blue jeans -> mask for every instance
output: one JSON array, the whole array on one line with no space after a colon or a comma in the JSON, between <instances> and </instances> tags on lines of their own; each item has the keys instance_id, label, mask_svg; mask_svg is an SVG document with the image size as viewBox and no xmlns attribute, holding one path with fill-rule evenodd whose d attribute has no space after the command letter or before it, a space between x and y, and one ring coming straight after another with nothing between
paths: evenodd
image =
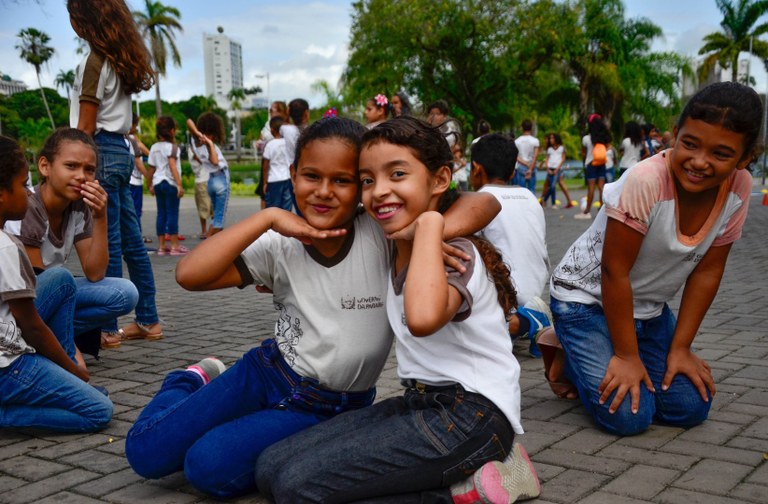
<instances>
[{"instance_id":1,"label":"blue jeans","mask_svg":"<svg viewBox=\"0 0 768 504\"><path fill-rule=\"evenodd\" d=\"M210 175L208 182L208 191L211 201L213 209L213 218L212 227L218 229L223 229L230 193L230 177L228 169L224 169Z\"/></svg>"},{"instance_id":2,"label":"blue jeans","mask_svg":"<svg viewBox=\"0 0 768 504\"><path fill-rule=\"evenodd\" d=\"M547 173L546 180L549 183L547 192L542 196L542 201L546 204L547 199L551 197L551 201L553 205L556 203L556 188L559 178L558 173L552 174Z\"/></svg>"},{"instance_id":3,"label":"blue jeans","mask_svg":"<svg viewBox=\"0 0 768 504\"><path fill-rule=\"evenodd\" d=\"M607 412L615 393L602 405L598 403L600 395L597 390L607 370L608 364L614 353L602 307L598 304L588 305L560 301L553 297L551 303L555 329L566 355L566 370L570 379L577 387L580 399L588 412L599 426L608 432L619 435L634 435L645 431L653 421L686 428L701 424L707 417L712 401L704 402L692 382L684 375L676 374L668 391L662 391L661 384L666 368L666 360L674 334L676 320L669 307L665 305L661 315L647 320L634 319L640 356L656 390L654 395L641 383L640 407L636 415L631 412L630 398L628 394L614 414Z\"/></svg>"},{"instance_id":4,"label":"blue jeans","mask_svg":"<svg viewBox=\"0 0 768 504\"><path fill-rule=\"evenodd\" d=\"M328 391L320 392L288 367L271 339L252 349L223 374L204 386L199 376L187 371L174 371L168 374L158 393L146 407L129 432L126 441L126 456L133 469L145 478L159 478L183 469L188 480L197 489L220 498L230 498L256 491L254 469L259 455L265 448L282 439L321 422L347 409L341 400L342 394ZM360 406L370 404L375 394L374 389ZM318 400L319 396L340 399L332 403Z\"/></svg>"},{"instance_id":5,"label":"blue jeans","mask_svg":"<svg viewBox=\"0 0 768 504\"><path fill-rule=\"evenodd\" d=\"M512 185L517 185L528 189L535 194L536 178L536 171L537 170L533 169L530 178L526 180L525 177L530 169L526 166L518 163L515 170L512 180Z\"/></svg>"},{"instance_id":6,"label":"blue jeans","mask_svg":"<svg viewBox=\"0 0 768 504\"><path fill-rule=\"evenodd\" d=\"M180 200L178 196L177 188L164 179L163 181L154 186L155 196L157 205L156 232L159 237L165 234L174 235L178 234L178 225Z\"/></svg>"},{"instance_id":7,"label":"blue jeans","mask_svg":"<svg viewBox=\"0 0 768 504\"><path fill-rule=\"evenodd\" d=\"M291 211L293 207L293 190L292 181L290 179L281 181L268 183L266 198L266 207L277 207L289 211Z\"/></svg>"},{"instance_id":8,"label":"blue jeans","mask_svg":"<svg viewBox=\"0 0 768 504\"><path fill-rule=\"evenodd\" d=\"M129 277L138 290L139 298L135 309L137 322L148 326L159 321L155 301L156 293L153 272L146 248L142 240L140 228L129 186L130 177L134 164L134 160L129 151L123 136L112 133L101 132L94 137L99 150L99 163L97 171L97 178L108 195L108 230L109 262L106 273L108 277L123 278L122 262L123 258L128 266ZM106 331L113 332L117 330L117 319L101 327Z\"/></svg>"},{"instance_id":9,"label":"blue jeans","mask_svg":"<svg viewBox=\"0 0 768 504\"><path fill-rule=\"evenodd\" d=\"M116 318L131 312L138 302L138 292L135 286L127 279L106 277L98 282L91 282L81 276L72 280L76 289L74 314L72 323L75 335L107 325ZM72 276L68 271L61 267L47 269L37 277L36 295L38 299L44 299L49 297L48 291L58 289L61 285L63 276Z\"/></svg>"},{"instance_id":10,"label":"blue jeans","mask_svg":"<svg viewBox=\"0 0 768 504\"><path fill-rule=\"evenodd\" d=\"M100 392L40 354L26 354L19 357L8 366L0 369L0 427L32 427L67 432L88 432L102 430L111 420L113 408L111 401ZM62 268L53 268L46 288L36 294L35 305L42 319L55 335L67 354L74 360L75 352L72 321L74 313L76 288L74 279L68 271Z\"/></svg>"},{"instance_id":11,"label":"blue jeans","mask_svg":"<svg viewBox=\"0 0 768 504\"><path fill-rule=\"evenodd\" d=\"M133 200L134 206L136 213L139 226L139 230L141 231L141 218L143 207L143 185L130 185L130 189Z\"/></svg>"},{"instance_id":12,"label":"blue jeans","mask_svg":"<svg viewBox=\"0 0 768 504\"><path fill-rule=\"evenodd\" d=\"M465 479L488 461L504 459L511 449L514 433L507 419L493 403L481 395L467 392L459 386L446 387L432 387L424 393L409 388L402 397L388 399L363 409L346 413L291 437L267 449L259 459L256 470L259 491L265 495L271 495L277 503L296 503L315 502L334 503L359 501L383 503L452 502L449 485Z\"/></svg>"}]
</instances>

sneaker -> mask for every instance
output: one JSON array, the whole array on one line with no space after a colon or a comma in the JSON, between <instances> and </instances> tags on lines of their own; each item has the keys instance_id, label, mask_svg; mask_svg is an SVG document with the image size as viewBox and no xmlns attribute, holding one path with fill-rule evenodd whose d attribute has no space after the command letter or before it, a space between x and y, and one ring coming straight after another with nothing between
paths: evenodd
<instances>
[{"instance_id":1,"label":"sneaker","mask_svg":"<svg viewBox=\"0 0 768 504\"><path fill-rule=\"evenodd\" d=\"M536 335L545 328L552 326L552 317L551 312L547 304L539 297L536 296L527 303L525 307L518 308L517 314L527 319L530 324L528 335L530 342L529 352L531 356L538 358L542 355L535 342Z\"/></svg>"},{"instance_id":2,"label":"sneaker","mask_svg":"<svg viewBox=\"0 0 768 504\"><path fill-rule=\"evenodd\" d=\"M189 251L188 247L182 246L181 245L176 248L171 248L169 254L172 256L181 256L186 255Z\"/></svg>"},{"instance_id":3,"label":"sneaker","mask_svg":"<svg viewBox=\"0 0 768 504\"><path fill-rule=\"evenodd\" d=\"M491 461L482 466L470 479L452 486L451 493L455 503L468 504L477 502L491 504L509 504L522 500L537 498L541 492L541 486L535 470L527 453L520 443L515 443L512 451L503 462Z\"/></svg>"},{"instance_id":4,"label":"sneaker","mask_svg":"<svg viewBox=\"0 0 768 504\"><path fill-rule=\"evenodd\" d=\"M203 380L204 384L208 384L212 380L220 375L226 370L226 366L218 359L214 357L207 357L195 364L187 367L187 370L196 374Z\"/></svg>"},{"instance_id":5,"label":"sneaker","mask_svg":"<svg viewBox=\"0 0 768 504\"><path fill-rule=\"evenodd\" d=\"M587 220L592 219L592 216L590 212L584 213L581 212L574 215L574 219L581 220Z\"/></svg>"}]
</instances>

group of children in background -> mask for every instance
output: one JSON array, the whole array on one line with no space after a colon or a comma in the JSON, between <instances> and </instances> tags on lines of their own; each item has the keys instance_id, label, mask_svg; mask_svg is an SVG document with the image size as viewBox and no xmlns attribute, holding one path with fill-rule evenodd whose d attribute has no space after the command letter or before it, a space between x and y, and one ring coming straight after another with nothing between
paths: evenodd
<instances>
[{"instance_id":1,"label":"group of children in background","mask_svg":"<svg viewBox=\"0 0 768 504\"><path fill-rule=\"evenodd\" d=\"M755 155L763 108L754 90L737 83L718 83L703 89L687 103L674 129L675 146L655 154L652 138L639 142L635 126L628 127L623 149L629 159L651 154L603 189L606 153L594 148L612 141L600 117L590 117L590 133L584 139L589 189L604 191L604 204L591 226L569 249L550 277L551 312L541 297L549 274L543 208L528 189L506 185L515 176L525 187L533 177L539 141L515 142L499 134L485 134L471 146L470 179L477 195L453 190L455 156L445 122L429 124L404 113L408 105L399 94L400 115L388 121L371 114L378 124L368 129L349 119L329 117L308 125L308 104L296 99L287 107L290 123L276 114L269 122L273 139L263 181L267 200L279 203L225 229L229 171L218 144L224 139L221 119L209 113L187 124L193 135L192 155L206 173L212 220L203 243L191 252L178 243L179 198L183 196L175 121L161 116L144 174L158 202L158 254L182 255L175 278L187 290L210 290L256 283L272 291L277 317L274 335L229 368L213 357L169 374L126 437L126 458L139 475L155 479L183 469L193 486L222 499L258 490L278 502L346 502L388 497L402 501L507 503L540 495L540 484L526 452L513 438L521 433L519 367L512 351L514 337L528 337L532 354L545 353L546 378L563 397L578 397L594 421L608 432L627 436L645 431L653 420L688 428L706 420L715 390L711 369L690 347L720 284L728 254L746 219L752 180L746 168ZM75 432L99 431L111 420L112 406L105 390L88 384L89 374L75 343L75 333L99 329L102 345L118 345L122 339L163 337L154 302L154 285L130 191L130 174L142 145L128 141L131 108L96 81L110 78L119 93L151 85L151 67L139 62L143 79L131 78L96 34L99 19L122 20L121 42L130 44L136 28L122 0L67 0L74 30L92 45L75 85L71 127L50 136L37 161L42 182L28 194L26 159L14 140L0 136L0 417L0 427L38 427ZM374 403L375 385L394 339L403 396ZM547 138L548 191L554 191L565 158L556 134ZM62 267L74 247L85 276L76 279ZM666 304L684 284L678 321ZM116 318L136 308L137 321L118 331ZM113 270L125 255L132 281ZM369 105L390 107L388 98L379 94ZM445 112L436 102L432 119ZM105 103L121 114L106 114Z\"/></svg>"}]
</instances>

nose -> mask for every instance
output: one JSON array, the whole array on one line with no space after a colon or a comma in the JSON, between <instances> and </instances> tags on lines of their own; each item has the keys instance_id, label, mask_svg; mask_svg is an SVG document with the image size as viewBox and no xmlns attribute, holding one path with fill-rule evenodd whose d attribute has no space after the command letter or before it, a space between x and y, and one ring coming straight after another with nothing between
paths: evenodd
<instances>
[{"instance_id":1,"label":"nose","mask_svg":"<svg viewBox=\"0 0 768 504\"><path fill-rule=\"evenodd\" d=\"M696 170L702 170L706 169L709 164L709 161L706 154L702 152L700 152L693 156L690 163L692 168Z\"/></svg>"},{"instance_id":2,"label":"nose","mask_svg":"<svg viewBox=\"0 0 768 504\"><path fill-rule=\"evenodd\" d=\"M316 187L315 192L316 196L322 198L330 198L333 193L331 180L323 179Z\"/></svg>"}]
</instances>

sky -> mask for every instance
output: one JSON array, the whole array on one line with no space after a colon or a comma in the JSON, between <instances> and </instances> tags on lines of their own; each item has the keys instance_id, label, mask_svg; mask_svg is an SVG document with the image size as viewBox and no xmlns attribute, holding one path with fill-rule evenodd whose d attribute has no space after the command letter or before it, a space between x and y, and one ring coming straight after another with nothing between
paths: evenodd
<instances>
[{"instance_id":1,"label":"sky","mask_svg":"<svg viewBox=\"0 0 768 504\"><path fill-rule=\"evenodd\" d=\"M321 78L336 86L343 71L349 51L351 0L320 0L312 1L290 0L229 0L216 2L209 0L163 0L164 4L180 9L184 32L177 35L177 43L182 59L182 68L173 68L170 64L161 83L163 100L176 101L205 93L202 47L203 33L215 33L218 26L223 26L225 34L242 45L245 87L260 86L270 99L289 100L296 97L306 97L314 107L324 102L322 95L311 91L311 84ZM74 69L82 57L75 54L76 45L65 7L65 0L0 0L0 71L26 83L32 90L38 87L33 67L20 59L15 46L18 41L16 35L22 28L35 27L47 33L56 52L42 73L42 84L52 88L56 74L61 70ZM674 50L685 55L695 55L702 44L702 36L718 30L721 16L713 0L625 0L627 17L647 17L663 29L664 37L655 41L654 50ZM767 80L765 67L755 58L751 68L759 91L764 91ZM127 0L131 9L142 9L142 0ZM139 100L154 99L154 89L141 94ZM266 77L269 73L269 90Z\"/></svg>"}]
</instances>

